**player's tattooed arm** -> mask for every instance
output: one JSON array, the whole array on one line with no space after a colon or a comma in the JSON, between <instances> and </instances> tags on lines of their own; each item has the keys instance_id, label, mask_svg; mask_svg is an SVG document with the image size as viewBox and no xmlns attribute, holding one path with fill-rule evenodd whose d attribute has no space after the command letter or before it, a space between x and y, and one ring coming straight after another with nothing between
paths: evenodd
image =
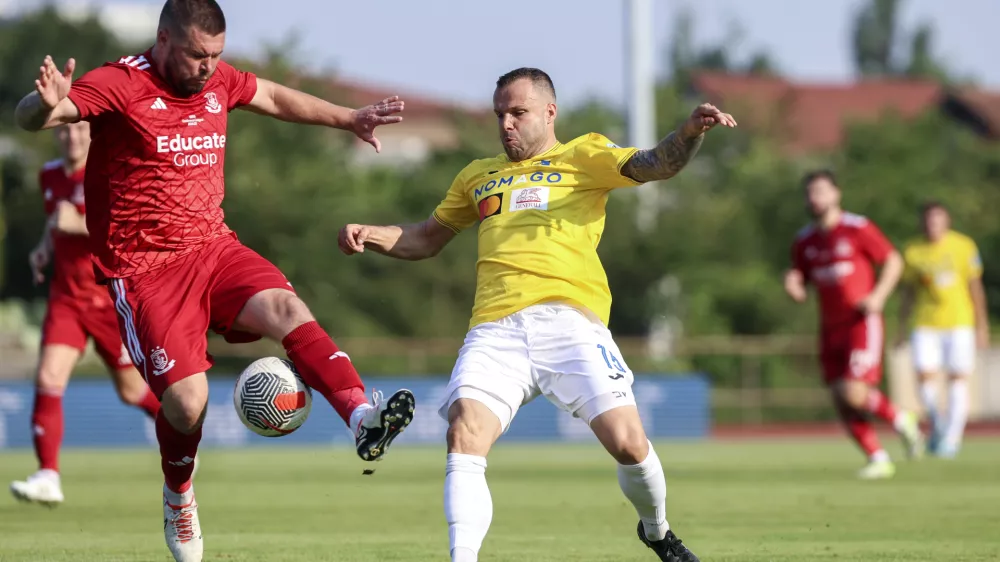
<instances>
[{"instance_id":1,"label":"player's tattooed arm","mask_svg":"<svg viewBox=\"0 0 1000 562\"><path fill-rule=\"evenodd\" d=\"M704 138L704 134L699 134L694 137L685 137L677 131L671 133L653 148L636 152L622 168L622 174L636 181L645 182L664 180L674 177L691 161L700 148Z\"/></svg>"},{"instance_id":2,"label":"player's tattooed arm","mask_svg":"<svg viewBox=\"0 0 1000 562\"><path fill-rule=\"evenodd\" d=\"M731 115L722 112L711 104L702 104L696 108L684 124L661 141L653 148L636 152L622 168L622 174L636 181L643 182L666 180L678 174L693 158L700 148L706 132L715 126L720 124L729 127L736 127L736 122Z\"/></svg>"}]
</instances>

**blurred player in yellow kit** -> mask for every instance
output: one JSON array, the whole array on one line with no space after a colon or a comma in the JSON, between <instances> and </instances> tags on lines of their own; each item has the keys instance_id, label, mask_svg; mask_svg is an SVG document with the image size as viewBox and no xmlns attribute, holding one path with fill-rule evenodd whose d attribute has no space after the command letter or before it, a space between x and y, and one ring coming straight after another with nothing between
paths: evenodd
<instances>
[{"instance_id":1,"label":"blurred player in yellow kit","mask_svg":"<svg viewBox=\"0 0 1000 562\"><path fill-rule=\"evenodd\" d=\"M949 458L953 457L960 447L968 414L969 399L967 378L974 373L977 347L984 348L989 344L989 328L985 294L981 280L982 264L977 246L972 239L951 229L949 213L942 203L930 202L922 207L923 236L910 242L905 248L902 302L900 308L900 335L907 333L912 311L913 325L911 340L914 367L920 382L920 397L926 408L931 425L931 437L928 444L930 453ZM936 378L946 374L949 380L949 401L947 419L942 421L937 412L936 389L938 382Z\"/></svg>"},{"instance_id":2,"label":"blurred player in yellow kit","mask_svg":"<svg viewBox=\"0 0 1000 562\"><path fill-rule=\"evenodd\" d=\"M705 132L717 125L735 127L733 118L708 104L700 105L683 125L652 149L620 148L601 134L591 133L561 144L555 137L556 91L549 76L541 70L521 67L499 78L493 100L504 154L474 161L461 171L431 217L419 224L395 226L346 225L340 235L339 246L348 255L369 249L400 259L416 260L435 256L459 232L478 224L477 287L470 328L453 371L440 413L449 422L444 504L452 562L475 562L492 519L492 500L486 479L486 457L496 439L506 430L520 407L540 395L587 423L617 463L620 488L639 514L638 536L662 561L695 562L699 559L673 534L666 519L666 486L662 466L643 429L631 388L633 378L607 328L611 299L607 279L596 250L604 228L606 201L611 190L669 178L679 173L700 148Z\"/></svg>"}]
</instances>

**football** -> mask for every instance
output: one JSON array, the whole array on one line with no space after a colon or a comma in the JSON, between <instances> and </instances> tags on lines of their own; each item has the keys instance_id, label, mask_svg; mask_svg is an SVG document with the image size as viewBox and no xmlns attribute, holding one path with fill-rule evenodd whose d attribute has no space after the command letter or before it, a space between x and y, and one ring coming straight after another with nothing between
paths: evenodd
<instances>
[{"instance_id":1,"label":"football","mask_svg":"<svg viewBox=\"0 0 1000 562\"><path fill-rule=\"evenodd\" d=\"M243 424L256 434L267 437L279 437L292 433L305 422L311 409L312 391L302 379L291 362L277 357L267 357L256 360L246 367L235 384L233 401L235 408Z\"/></svg>"}]
</instances>

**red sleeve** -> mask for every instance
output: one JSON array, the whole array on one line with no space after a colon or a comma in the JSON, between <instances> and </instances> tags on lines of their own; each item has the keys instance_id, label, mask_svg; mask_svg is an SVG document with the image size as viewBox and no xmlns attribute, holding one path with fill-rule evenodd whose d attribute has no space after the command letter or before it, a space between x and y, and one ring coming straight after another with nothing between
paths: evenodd
<instances>
[{"instance_id":1,"label":"red sleeve","mask_svg":"<svg viewBox=\"0 0 1000 562\"><path fill-rule=\"evenodd\" d=\"M883 264L891 253L894 251L894 247L877 226L872 221L868 221L858 230L858 235L859 247L866 256L874 262L879 265Z\"/></svg>"},{"instance_id":2,"label":"red sleeve","mask_svg":"<svg viewBox=\"0 0 1000 562\"><path fill-rule=\"evenodd\" d=\"M249 104L252 100L257 90L257 78L254 73L239 70L225 62L220 61L217 68L217 72L221 72L225 85L226 83L228 105L227 110L231 111L239 107Z\"/></svg>"},{"instance_id":3,"label":"red sleeve","mask_svg":"<svg viewBox=\"0 0 1000 562\"><path fill-rule=\"evenodd\" d=\"M121 66L101 66L90 71L72 83L68 97L77 107L83 120L98 116L108 112L124 112L127 104L131 97L134 86L128 70Z\"/></svg>"}]
</instances>

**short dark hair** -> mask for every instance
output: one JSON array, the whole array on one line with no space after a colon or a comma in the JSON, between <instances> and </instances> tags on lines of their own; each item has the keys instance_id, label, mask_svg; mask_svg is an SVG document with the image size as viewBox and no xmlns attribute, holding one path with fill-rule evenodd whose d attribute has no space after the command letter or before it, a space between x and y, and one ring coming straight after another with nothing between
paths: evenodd
<instances>
[{"instance_id":1,"label":"short dark hair","mask_svg":"<svg viewBox=\"0 0 1000 562\"><path fill-rule=\"evenodd\" d=\"M222 9L215 0L166 0L160 15L158 26L161 29L167 29L173 31L185 31L193 27L197 28L201 31L210 35L217 35L226 31L226 20Z\"/></svg>"},{"instance_id":2,"label":"short dark hair","mask_svg":"<svg viewBox=\"0 0 1000 562\"><path fill-rule=\"evenodd\" d=\"M939 210L943 211L947 213L948 209L944 203L938 200L928 200L920 205L921 216L925 216L929 213L934 210Z\"/></svg>"},{"instance_id":3,"label":"short dark hair","mask_svg":"<svg viewBox=\"0 0 1000 562\"><path fill-rule=\"evenodd\" d=\"M830 169L826 169L824 168L810 171L804 175L801 181L801 185L803 188L807 187L816 180L825 179L836 187L840 187L837 182L835 173Z\"/></svg>"},{"instance_id":4,"label":"short dark hair","mask_svg":"<svg viewBox=\"0 0 1000 562\"><path fill-rule=\"evenodd\" d=\"M528 67L522 67L513 70L499 77L496 84L497 90L506 87L516 81L523 78L531 80L534 85L547 89L552 96L553 100L557 99L554 85L549 75L540 69Z\"/></svg>"}]
</instances>

